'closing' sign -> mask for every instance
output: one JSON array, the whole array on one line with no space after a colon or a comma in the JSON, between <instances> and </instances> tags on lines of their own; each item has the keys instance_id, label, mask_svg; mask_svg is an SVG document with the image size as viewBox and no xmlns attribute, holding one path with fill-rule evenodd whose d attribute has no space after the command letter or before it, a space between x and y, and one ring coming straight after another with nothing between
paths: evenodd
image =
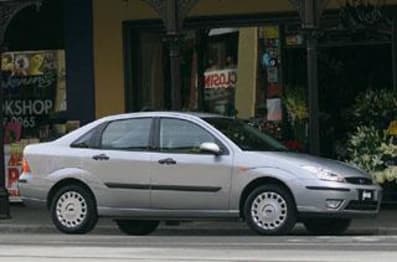
<instances>
[{"instance_id":1,"label":"'closing' sign","mask_svg":"<svg viewBox=\"0 0 397 262\"><path fill-rule=\"evenodd\" d=\"M236 87L237 79L237 70L235 69L226 69L222 70L219 70L209 71L205 73L205 88L209 89L218 88L234 88Z\"/></svg>"}]
</instances>

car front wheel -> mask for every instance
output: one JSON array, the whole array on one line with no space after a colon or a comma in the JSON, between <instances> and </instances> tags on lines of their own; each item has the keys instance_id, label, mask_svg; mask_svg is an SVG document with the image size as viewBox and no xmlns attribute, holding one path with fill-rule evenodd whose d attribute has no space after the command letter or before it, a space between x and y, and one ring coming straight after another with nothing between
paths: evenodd
<instances>
[{"instance_id":1,"label":"car front wheel","mask_svg":"<svg viewBox=\"0 0 397 262\"><path fill-rule=\"evenodd\" d=\"M286 189L278 185L264 185L257 188L250 193L245 203L244 212L247 223L250 227L253 230L259 234L264 235L277 235L288 234L293 228L296 222L296 210L292 196Z\"/></svg>"},{"instance_id":2,"label":"car front wheel","mask_svg":"<svg viewBox=\"0 0 397 262\"><path fill-rule=\"evenodd\" d=\"M309 219L304 221L304 224L307 230L311 233L317 235L336 235L343 234L349 227L351 223L351 219L331 218L318 218L316 219L312 218L314 219Z\"/></svg>"},{"instance_id":3,"label":"car front wheel","mask_svg":"<svg viewBox=\"0 0 397 262\"><path fill-rule=\"evenodd\" d=\"M131 220L116 220L116 222L120 230L124 233L128 235L147 235L155 231L159 224L159 221L151 221Z\"/></svg>"},{"instance_id":4,"label":"car front wheel","mask_svg":"<svg viewBox=\"0 0 397 262\"><path fill-rule=\"evenodd\" d=\"M98 218L94 199L91 193L79 185L69 185L62 187L55 195L51 207L51 213L53 222L57 229L64 233L71 234L84 234L90 232L95 227Z\"/></svg>"}]
</instances>

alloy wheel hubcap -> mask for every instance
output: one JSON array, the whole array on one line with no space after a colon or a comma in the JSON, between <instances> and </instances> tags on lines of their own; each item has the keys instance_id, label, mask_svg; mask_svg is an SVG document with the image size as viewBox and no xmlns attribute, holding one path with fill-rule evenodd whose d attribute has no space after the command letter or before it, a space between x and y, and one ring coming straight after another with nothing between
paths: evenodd
<instances>
[{"instance_id":1,"label":"alloy wheel hubcap","mask_svg":"<svg viewBox=\"0 0 397 262\"><path fill-rule=\"evenodd\" d=\"M273 230L278 228L283 225L287 217L287 204L285 200L282 196L277 193L273 192L264 192L256 197L252 203L251 208L251 213L254 223L259 227L265 230Z\"/></svg>"},{"instance_id":2,"label":"alloy wheel hubcap","mask_svg":"<svg viewBox=\"0 0 397 262\"><path fill-rule=\"evenodd\" d=\"M56 207L56 212L57 220L64 226L68 228L74 228L79 226L83 222L87 215L87 205L86 201L82 195L78 192L70 191L71 192L66 192L62 195L60 197L57 202Z\"/></svg>"}]
</instances>

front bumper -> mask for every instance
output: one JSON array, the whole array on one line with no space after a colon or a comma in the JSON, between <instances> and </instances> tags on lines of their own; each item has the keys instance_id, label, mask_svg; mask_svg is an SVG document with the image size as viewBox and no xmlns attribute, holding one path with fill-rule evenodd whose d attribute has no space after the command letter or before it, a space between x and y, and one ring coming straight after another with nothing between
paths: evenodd
<instances>
[{"instance_id":1,"label":"front bumper","mask_svg":"<svg viewBox=\"0 0 397 262\"><path fill-rule=\"evenodd\" d=\"M301 217L311 216L344 217L361 217L374 216L378 214L380 210L380 206L382 198L382 188L377 185L354 185L346 183L341 183L327 182L325 183L306 186L304 191L298 196L297 203L297 208ZM340 205L335 208L330 208L326 202L331 200L341 201ZM365 193L371 192L371 198L363 198L363 191Z\"/></svg>"}]
</instances>

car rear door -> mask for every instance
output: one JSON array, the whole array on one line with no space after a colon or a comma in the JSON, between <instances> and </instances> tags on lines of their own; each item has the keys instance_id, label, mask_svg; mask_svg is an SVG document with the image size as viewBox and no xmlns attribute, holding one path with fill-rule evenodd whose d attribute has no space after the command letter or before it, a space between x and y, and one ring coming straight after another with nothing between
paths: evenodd
<instances>
[{"instance_id":1,"label":"car rear door","mask_svg":"<svg viewBox=\"0 0 397 262\"><path fill-rule=\"evenodd\" d=\"M102 200L103 206L111 208L146 208L150 207L150 177L151 155L149 151L151 140L152 118L133 118L117 120L108 123L99 136L98 148L89 150L86 157L84 166L90 173L98 177L105 185L105 191L99 196Z\"/></svg>"},{"instance_id":2,"label":"car rear door","mask_svg":"<svg viewBox=\"0 0 397 262\"><path fill-rule=\"evenodd\" d=\"M152 207L158 209L201 210L227 210L229 207L229 198L233 160L232 155L212 134L203 127L188 120L173 118L162 118L157 120L157 142L158 152L153 155L152 175L151 188ZM211 153L206 154L199 151L200 143L209 142L218 143L224 150L224 154L217 156Z\"/></svg>"}]
</instances>

